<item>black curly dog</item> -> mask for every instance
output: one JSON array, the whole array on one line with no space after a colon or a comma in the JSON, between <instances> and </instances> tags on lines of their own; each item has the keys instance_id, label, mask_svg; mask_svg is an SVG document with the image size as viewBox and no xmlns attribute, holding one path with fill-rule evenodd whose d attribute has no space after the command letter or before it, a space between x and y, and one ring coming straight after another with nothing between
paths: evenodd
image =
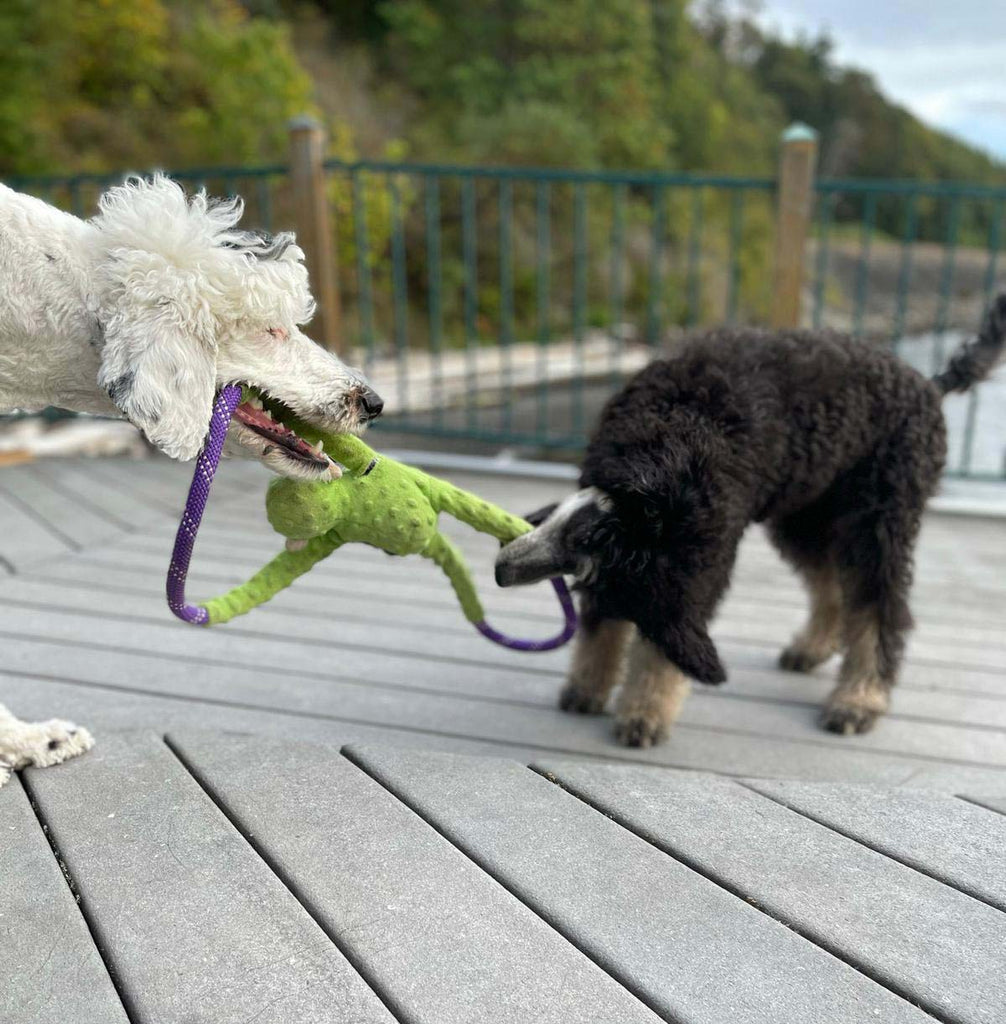
<instances>
[{"instance_id":1,"label":"black curly dog","mask_svg":"<svg viewBox=\"0 0 1006 1024\"><path fill-rule=\"evenodd\" d=\"M810 621L779 659L783 668L807 672L840 649L845 652L838 685L827 702L822 724L837 733L866 732L887 708L911 621L908 603L915 543L924 506L938 485L947 449L941 400L948 392L966 390L988 374L1002 354L1006 335L1005 294L992 305L980 335L955 353L946 370L930 381L890 354L841 334L804 331L719 330L690 340L674 358L653 362L607 403L585 455L578 494L536 514L537 529L500 550L496 580L505 587L561 574L577 577L583 623L560 705L569 710L599 712L627 670L617 712L617 736L629 746L647 746L664 737L688 690L686 676L704 683L722 683L727 676L707 627L729 583L739 542L749 522L765 522L776 546L808 584L811 603Z\"/></svg>"}]
</instances>

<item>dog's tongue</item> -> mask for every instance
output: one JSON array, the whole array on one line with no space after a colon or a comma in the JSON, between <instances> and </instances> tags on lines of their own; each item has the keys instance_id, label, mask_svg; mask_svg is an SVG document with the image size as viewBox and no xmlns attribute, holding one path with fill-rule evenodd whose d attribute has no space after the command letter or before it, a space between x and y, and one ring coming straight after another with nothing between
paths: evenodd
<instances>
[{"instance_id":1,"label":"dog's tongue","mask_svg":"<svg viewBox=\"0 0 1006 1024\"><path fill-rule=\"evenodd\" d=\"M324 455L322 443L312 446L302 439L292 430L273 418L269 411L253 399L240 403L235 411L234 416L238 421L299 459L316 464L319 468L329 466L330 460Z\"/></svg>"}]
</instances>

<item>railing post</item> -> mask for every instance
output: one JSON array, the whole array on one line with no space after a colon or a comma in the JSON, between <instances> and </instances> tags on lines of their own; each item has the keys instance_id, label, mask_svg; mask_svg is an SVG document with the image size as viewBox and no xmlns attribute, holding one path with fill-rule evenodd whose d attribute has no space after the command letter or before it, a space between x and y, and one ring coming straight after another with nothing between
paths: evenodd
<instances>
[{"instance_id":1,"label":"railing post","mask_svg":"<svg viewBox=\"0 0 1006 1024\"><path fill-rule=\"evenodd\" d=\"M330 351L339 351L342 341L341 309L338 282L338 269L334 244L333 219L328 200L323 162L324 146L324 130L314 118L302 115L289 123L290 149L290 175L298 245L304 250L313 293L319 309L307 333Z\"/></svg>"},{"instance_id":2,"label":"railing post","mask_svg":"<svg viewBox=\"0 0 1006 1024\"><path fill-rule=\"evenodd\" d=\"M771 322L774 327L788 328L800 326L806 245L810 227L814 197L814 180L817 152L818 133L804 124L792 124L783 134L779 170L776 221L776 247Z\"/></svg>"}]
</instances>

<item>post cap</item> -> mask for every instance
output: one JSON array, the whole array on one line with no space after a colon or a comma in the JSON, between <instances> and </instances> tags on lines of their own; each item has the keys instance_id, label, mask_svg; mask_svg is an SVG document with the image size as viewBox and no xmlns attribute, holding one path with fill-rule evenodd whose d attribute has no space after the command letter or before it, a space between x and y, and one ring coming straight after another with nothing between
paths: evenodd
<instances>
[{"instance_id":1,"label":"post cap","mask_svg":"<svg viewBox=\"0 0 1006 1024\"><path fill-rule=\"evenodd\" d=\"M790 142L817 142L819 137L819 133L811 127L801 122L795 122L788 127L782 134L782 141L787 143Z\"/></svg>"},{"instance_id":2,"label":"post cap","mask_svg":"<svg viewBox=\"0 0 1006 1024\"><path fill-rule=\"evenodd\" d=\"M311 115L307 114L301 114L289 120L287 126L289 131L317 130L323 127L320 121Z\"/></svg>"}]
</instances>

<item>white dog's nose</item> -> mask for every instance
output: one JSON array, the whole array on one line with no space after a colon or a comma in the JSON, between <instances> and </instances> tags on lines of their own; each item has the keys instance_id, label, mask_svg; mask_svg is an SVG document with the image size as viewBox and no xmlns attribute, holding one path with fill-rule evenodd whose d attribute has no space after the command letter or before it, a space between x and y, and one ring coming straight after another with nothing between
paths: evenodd
<instances>
[{"instance_id":1,"label":"white dog's nose","mask_svg":"<svg viewBox=\"0 0 1006 1024\"><path fill-rule=\"evenodd\" d=\"M368 387L361 388L359 396L359 401L361 412L361 418L369 421L377 418L383 410L384 406L384 401L374 390Z\"/></svg>"}]
</instances>

